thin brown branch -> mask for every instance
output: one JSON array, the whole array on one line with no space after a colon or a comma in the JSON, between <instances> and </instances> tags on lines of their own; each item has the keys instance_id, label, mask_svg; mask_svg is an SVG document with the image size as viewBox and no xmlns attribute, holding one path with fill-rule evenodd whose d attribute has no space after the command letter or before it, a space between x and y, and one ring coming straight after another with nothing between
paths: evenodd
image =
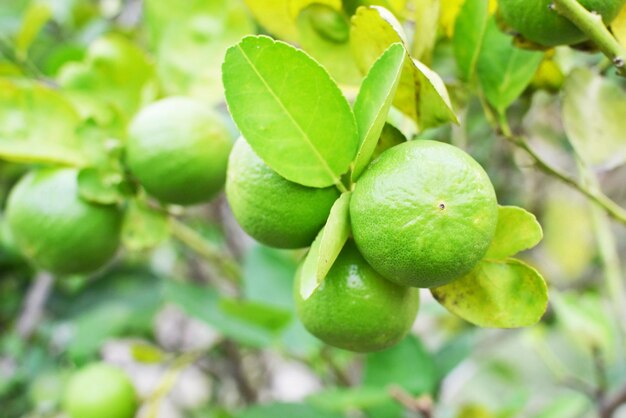
<instances>
[{"instance_id":1,"label":"thin brown branch","mask_svg":"<svg viewBox=\"0 0 626 418\"><path fill-rule=\"evenodd\" d=\"M399 386L392 386L389 390L391 397L408 410L412 412L417 412L424 418L434 418L434 407L432 397L429 395L423 395L416 398Z\"/></svg>"},{"instance_id":2,"label":"thin brown branch","mask_svg":"<svg viewBox=\"0 0 626 418\"><path fill-rule=\"evenodd\" d=\"M39 272L35 278L29 289L24 300L24 304L16 325L18 333L22 338L27 339L33 334L36 329L38 324L42 317L46 302L53 286L54 278L50 273L44 272Z\"/></svg>"},{"instance_id":3,"label":"thin brown branch","mask_svg":"<svg viewBox=\"0 0 626 418\"><path fill-rule=\"evenodd\" d=\"M623 387L611 397L604 401L600 406L599 414L600 418L613 418L615 413L621 406L626 404L626 385Z\"/></svg>"},{"instance_id":4,"label":"thin brown branch","mask_svg":"<svg viewBox=\"0 0 626 418\"><path fill-rule=\"evenodd\" d=\"M241 354L237 345L233 341L226 339L223 344L225 351L231 365L233 377L238 387L238 389L246 404L252 404L256 402L258 398L258 394L256 390L249 381L243 367Z\"/></svg>"}]
</instances>

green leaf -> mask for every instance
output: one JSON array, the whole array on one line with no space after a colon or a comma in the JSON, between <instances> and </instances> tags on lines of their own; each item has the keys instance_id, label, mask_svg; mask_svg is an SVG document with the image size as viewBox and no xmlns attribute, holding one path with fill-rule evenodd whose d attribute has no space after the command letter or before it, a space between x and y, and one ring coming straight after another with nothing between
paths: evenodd
<instances>
[{"instance_id":1,"label":"green leaf","mask_svg":"<svg viewBox=\"0 0 626 418\"><path fill-rule=\"evenodd\" d=\"M316 3L310 5L301 11L297 19L297 25L299 36L299 45L325 68L337 82L349 85L357 85L362 76L351 54L349 40L349 20L344 12L326 4Z\"/></svg>"},{"instance_id":2,"label":"green leaf","mask_svg":"<svg viewBox=\"0 0 626 418\"><path fill-rule=\"evenodd\" d=\"M449 96L443 82L439 76L422 63L407 56L396 93L392 104L416 122L420 129L425 129L449 122L458 122L452 107ZM361 71L365 73L385 50L395 43L401 43L407 46L406 37L399 21L387 9L377 6L359 7L352 19L350 38L353 53Z\"/></svg>"},{"instance_id":3,"label":"green leaf","mask_svg":"<svg viewBox=\"0 0 626 418\"><path fill-rule=\"evenodd\" d=\"M501 260L513 256L519 252L534 247L540 242L543 237L543 231L535 216L531 213L521 208L512 206L499 206L498 215L498 221L494 238L484 258L495 260Z\"/></svg>"},{"instance_id":4,"label":"green leaf","mask_svg":"<svg viewBox=\"0 0 626 418\"><path fill-rule=\"evenodd\" d=\"M366 359L363 380L363 385L367 387L387 388L393 385L398 385L414 395L433 393L437 383L437 374L432 356L416 336L410 335L397 345L384 351L368 355Z\"/></svg>"},{"instance_id":5,"label":"green leaf","mask_svg":"<svg viewBox=\"0 0 626 418\"><path fill-rule=\"evenodd\" d=\"M176 305L186 313L208 324L225 335L243 344L255 347L265 347L270 345L274 339L274 334L266 329L229 315L220 308L220 295L213 289L170 280L164 284L164 296L166 300Z\"/></svg>"},{"instance_id":6,"label":"green leaf","mask_svg":"<svg viewBox=\"0 0 626 418\"><path fill-rule=\"evenodd\" d=\"M325 70L305 53L285 43L273 40L265 36L248 36L227 51L223 69L223 79L226 98L232 117L243 135L254 150L272 169L289 180L309 187L325 187L340 183L341 175L346 172L356 153L358 142L356 123L348 102Z\"/></svg>"},{"instance_id":7,"label":"green leaf","mask_svg":"<svg viewBox=\"0 0 626 418\"><path fill-rule=\"evenodd\" d=\"M501 114L517 99L530 83L543 58L543 52L524 50L516 47L512 44L510 36L505 34L498 28L493 16L487 23L482 45L477 64L477 72L480 83L487 99L492 106Z\"/></svg>"},{"instance_id":8,"label":"green leaf","mask_svg":"<svg viewBox=\"0 0 626 418\"><path fill-rule=\"evenodd\" d=\"M430 64L432 60L432 55L437 38L438 32L439 18L441 5L439 0L417 0L415 3L415 10L413 14L415 21L415 29L413 38L412 55L420 61L425 63Z\"/></svg>"},{"instance_id":9,"label":"green leaf","mask_svg":"<svg viewBox=\"0 0 626 418\"><path fill-rule=\"evenodd\" d=\"M23 21L20 29L16 37L15 44L16 52L22 59L26 57L29 49L32 43L48 20L52 17L52 11L49 4L41 2L33 2L28 8L23 18Z\"/></svg>"},{"instance_id":10,"label":"green leaf","mask_svg":"<svg viewBox=\"0 0 626 418\"><path fill-rule=\"evenodd\" d=\"M243 294L246 299L262 302L275 306L289 309L293 308L293 281L297 266L296 260L290 252L255 244L245 254L243 260Z\"/></svg>"},{"instance_id":11,"label":"green leaf","mask_svg":"<svg viewBox=\"0 0 626 418\"><path fill-rule=\"evenodd\" d=\"M96 203L103 204L108 204L121 203L125 197L121 189L121 185L124 179L120 172L106 172L92 167L80 170L78 177L79 193L83 199Z\"/></svg>"},{"instance_id":12,"label":"green leaf","mask_svg":"<svg viewBox=\"0 0 626 418\"><path fill-rule=\"evenodd\" d=\"M397 89L406 56L405 48L400 43L395 43L374 63L363 82L360 89L354 105L354 112L358 128L360 145L354 164L352 175L352 181L356 180L366 168L370 161L382 132L390 108Z\"/></svg>"},{"instance_id":13,"label":"green leaf","mask_svg":"<svg viewBox=\"0 0 626 418\"><path fill-rule=\"evenodd\" d=\"M455 22L453 44L454 53L461 75L464 80L472 81L475 75L479 56L483 45L489 19L488 2L484 1L465 1Z\"/></svg>"},{"instance_id":14,"label":"green leaf","mask_svg":"<svg viewBox=\"0 0 626 418\"><path fill-rule=\"evenodd\" d=\"M449 311L465 320L481 327L508 328L523 327L533 325L539 321L547 308L548 298L547 286L542 276L533 268L518 260L509 259L504 261L482 261L468 274L447 285L431 289L433 296Z\"/></svg>"},{"instance_id":15,"label":"green leaf","mask_svg":"<svg viewBox=\"0 0 626 418\"><path fill-rule=\"evenodd\" d=\"M331 268L334 262L340 253L350 234L350 226L349 211L351 192L348 192L341 195L334 204L332 208L326 224L319 233L312 245L308 253L302 266L302 273L301 286L299 290L303 299L307 299L322 282Z\"/></svg>"},{"instance_id":16,"label":"green leaf","mask_svg":"<svg viewBox=\"0 0 626 418\"><path fill-rule=\"evenodd\" d=\"M595 167L605 169L611 169L626 163L626 101L626 93L620 85L612 81L596 75L588 69L578 68L571 72L565 83L564 97L562 110L565 131L571 144L579 157L588 164Z\"/></svg>"},{"instance_id":17,"label":"green leaf","mask_svg":"<svg viewBox=\"0 0 626 418\"><path fill-rule=\"evenodd\" d=\"M81 145L76 134L76 130L80 122L78 114L69 102L57 91L35 82L5 79L0 81L0 158L13 162L24 163L37 163L79 166L86 164L86 159L82 152Z\"/></svg>"},{"instance_id":18,"label":"green leaf","mask_svg":"<svg viewBox=\"0 0 626 418\"><path fill-rule=\"evenodd\" d=\"M340 388L331 388L323 390L306 398L307 402L324 410L340 412L348 412L352 410L357 410L366 409L379 406L391 400L388 388L381 385L381 387L362 387Z\"/></svg>"},{"instance_id":19,"label":"green leaf","mask_svg":"<svg viewBox=\"0 0 626 418\"><path fill-rule=\"evenodd\" d=\"M248 301L233 299L222 298L219 303L219 308L226 314L232 317L274 332L280 331L288 325L292 318L291 313L285 309L279 308L260 302Z\"/></svg>"},{"instance_id":20,"label":"green leaf","mask_svg":"<svg viewBox=\"0 0 626 418\"><path fill-rule=\"evenodd\" d=\"M162 0L147 0L145 4L146 22L151 34L151 43L154 50L159 81L167 95L182 95L195 97L209 104L223 102L223 95L221 66L226 50L244 36L255 31L254 25L242 2L237 0L186 1L178 4L176 8L172 8L170 2Z\"/></svg>"},{"instance_id":21,"label":"green leaf","mask_svg":"<svg viewBox=\"0 0 626 418\"><path fill-rule=\"evenodd\" d=\"M149 207L145 202L135 199L131 199L128 204L128 207L125 214L122 230L122 242L125 247L132 251L141 251L154 248L160 244L168 238L170 234L169 220L166 213Z\"/></svg>"},{"instance_id":22,"label":"green leaf","mask_svg":"<svg viewBox=\"0 0 626 418\"><path fill-rule=\"evenodd\" d=\"M407 141L407 139L401 131L397 128L389 123L385 123L382 132L372 156L372 160L376 158L385 151L393 146L398 145L402 143Z\"/></svg>"},{"instance_id":23,"label":"green leaf","mask_svg":"<svg viewBox=\"0 0 626 418\"><path fill-rule=\"evenodd\" d=\"M310 405L287 403L272 403L270 404L253 406L243 411L236 416L238 418L344 418L340 415L326 411L322 411Z\"/></svg>"}]
</instances>

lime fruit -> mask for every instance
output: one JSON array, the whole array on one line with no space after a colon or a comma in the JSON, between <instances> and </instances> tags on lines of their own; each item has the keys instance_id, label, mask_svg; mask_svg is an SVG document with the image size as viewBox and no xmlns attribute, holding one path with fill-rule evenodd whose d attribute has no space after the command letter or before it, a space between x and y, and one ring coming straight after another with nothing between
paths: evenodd
<instances>
[{"instance_id":1,"label":"lime fruit","mask_svg":"<svg viewBox=\"0 0 626 418\"><path fill-rule=\"evenodd\" d=\"M393 346L406 336L415 320L419 306L419 290L398 285L387 280L375 271L365 260L352 241L348 241L344 247L320 286L308 298L303 299L301 267L297 274L295 284L295 297L298 316L305 327L309 332L326 343L336 347L358 352L367 352L378 351Z\"/></svg>"},{"instance_id":2,"label":"lime fruit","mask_svg":"<svg viewBox=\"0 0 626 418\"><path fill-rule=\"evenodd\" d=\"M236 220L247 233L260 242L270 246L281 248L302 248L310 245L319 231L325 224L333 204L340 194L334 187L324 188L309 188L287 180L268 167L255 153L244 139L240 138L235 144L229 160L226 187L226 195Z\"/></svg>"},{"instance_id":3,"label":"lime fruit","mask_svg":"<svg viewBox=\"0 0 626 418\"><path fill-rule=\"evenodd\" d=\"M493 187L486 173L474 159L459 148L441 142L425 140L417 140L404 143L389 149L370 165L355 186L350 207L351 221L355 242L367 261L381 274L390 280L402 285L427 288L445 284L468 272L483 257L493 238L497 222L498 207Z\"/></svg>"},{"instance_id":4,"label":"lime fruit","mask_svg":"<svg viewBox=\"0 0 626 418\"><path fill-rule=\"evenodd\" d=\"M117 207L94 204L81 199L78 193L77 170L71 169L48 169L29 173L20 180L12 190L9 196L6 209L7 222L16 247L39 268L57 274L71 274L91 272L100 268L113 258L119 246L122 216Z\"/></svg>"},{"instance_id":5,"label":"lime fruit","mask_svg":"<svg viewBox=\"0 0 626 418\"><path fill-rule=\"evenodd\" d=\"M71 378L65 390L63 398L63 408L70 418L130 418L134 416L137 405L135 389L126 374L121 370L113 366L103 363L94 363L75 373Z\"/></svg>"},{"instance_id":6,"label":"lime fruit","mask_svg":"<svg viewBox=\"0 0 626 418\"><path fill-rule=\"evenodd\" d=\"M154 103L141 110L133 120L130 126L126 152L126 159L129 168L149 194L166 203L189 205L208 201L222 189L225 179L228 156L233 145L228 130L220 117L202 103L192 99L180 97L172 97Z\"/></svg>"},{"instance_id":7,"label":"lime fruit","mask_svg":"<svg viewBox=\"0 0 626 418\"><path fill-rule=\"evenodd\" d=\"M551 8L552 0L499 0L498 10L504 21L511 27L527 39L541 45L547 46L570 45L585 41L588 37L568 20ZM579 0L584 7L601 15L605 23L609 24L617 15L626 2L625 0Z\"/></svg>"}]
</instances>

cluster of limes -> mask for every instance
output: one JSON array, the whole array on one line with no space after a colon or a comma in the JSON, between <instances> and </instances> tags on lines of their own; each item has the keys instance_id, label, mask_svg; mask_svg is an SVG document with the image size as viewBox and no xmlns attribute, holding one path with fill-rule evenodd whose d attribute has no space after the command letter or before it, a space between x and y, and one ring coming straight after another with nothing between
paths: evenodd
<instances>
[{"instance_id":1,"label":"cluster of limes","mask_svg":"<svg viewBox=\"0 0 626 418\"><path fill-rule=\"evenodd\" d=\"M571 45L587 41L586 35L582 32L571 22L559 14L553 4L553 0L498 0L498 12L506 24L526 39L543 46L550 47L562 45ZM588 10L596 13L601 16L605 24L610 24L626 4L626 0L579 0L580 4Z\"/></svg>"},{"instance_id":2,"label":"cluster of limes","mask_svg":"<svg viewBox=\"0 0 626 418\"><path fill-rule=\"evenodd\" d=\"M86 273L98 270L114 257L119 248L124 206L116 204L106 205L86 200L80 194L78 181L79 171L73 168L46 168L30 171L13 188L7 201L6 216L12 239L16 247L40 269L60 275ZM209 201L223 187L228 156L233 144L228 131L220 117L202 103L188 98L172 97L148 105L137 114L130 125L126 142L126 164L133 176L151 196L166 204L188 205Z\"/></svg>"},{"instance_id":3,"label":"cluster of limes","mask_svg":"<svg viewBox=\"0 0 626 418\"><path fill-rule=\"evenodd\" d=\"M461 149L441 142L417 139L387 149L372 163L352 187L349 212L352 235L320 285L310 296L300 291L302 267L297 275L295 296L300 319L311 333L331 345L355 351L371 351L380 350L395 344L407 334L416 317L419 303L418 288L428 288L446 284L469 272L485 254L495 234L498 210L495 193L489 178L480 165ZM340 192L335 188L310 188L286 180L264 163L244 139L239 138L230 156L226 185L227 197L236 218L245 231L260 242L279 248L298 248L309 246L325 223Z\"/></svg>"}]
</instances>

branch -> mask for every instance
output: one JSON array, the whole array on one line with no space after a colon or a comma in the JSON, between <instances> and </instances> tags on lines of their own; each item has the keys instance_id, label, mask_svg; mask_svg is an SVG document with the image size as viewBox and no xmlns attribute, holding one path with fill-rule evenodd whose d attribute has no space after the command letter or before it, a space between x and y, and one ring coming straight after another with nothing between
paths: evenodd
<instances>
[{"instance_id":1,"label":"branch","mask_svg":"<svg viewBox=\"0 0 626 418\"><path fill-rule=\"evenodd\" d=\"M581 193L593 201L608 213L614 219L622 224L626 225L626 210L620 206L602 192L596 188L590 188L584 183L574 178L551 165L535 152L522 136L514 136L504 116L501 116L498 123L502 136L510 142L522 149L533 159L538 168L547 174L558 179Z\"/></svg>"},{"instance_id":2,"label":"branch","mask_svg":"<svg viewBox=\"0 0 626 418\"><path fill-rule=\"evenodd\" d=\"M241 277L241 272L238 265L233 259L188 226L174 218L170 218L170 223L172 235L218 269L223 276L236 283L240 281Z\"/></svg>"},{"instance_id":3,"label":"branch","mask_svg":"<svg viewBox=\"0 0 626 418\"><path fill-rule=\"evenodd\" d=\"M29 288L24 301L22 311L17 321L17 329L18 333L22 338L27 339L32 335L36 328L38 323L42 317L45 304L51 291L54 279L50 273L44 272L39 272Z\"/></svg>"},{"instance_id":4,"label":"branch","mask_svg":"<svg viewBox=\"0 0 626 418\"><path fill-rule=\"evenodd\" d=\"M601 405L599 413L600 418L612 418L614 414L622 405L626 404L626 386L624 386L616 393L615 393L613 397L609 399Z\"/></svg>"},{"instance_id":5,"label":"branch","mask_svg":"<svg viewBox=\"0 0 626 418\"><path fill-rule=\"evenodd\" d=\"M416 398L399 386L392 386L389 390L391 397L410 411L419 413L424 418L434 418L433 401L430 395L424 395Z\"/></svg>"},{"instance_id":6,"label":"branch","mask_svg":"<svg viewBox=\"0 0 626 418\"><path fill-rule=\"evenodd\" d=\"M227 357L231 364L233 377L246 404L252 404L256 402L258 398L258 394L254 386L250 382L243 368L242 357L238 347L232 340L226 339L224 342L224 347Z\"/></svg>"},{"instance_id":7,"label":"branch","mask_svg":"<svg viewBox=\"0 0 626 418\"><path fill-rule=\"evenodd\" d=\"M626 77L626 50L610 32L604 23L601 16L597 13L589 11L576 0L553 0L552 8L575 25L593 41L598 47L613 63L621 76Z\"/></svg>"}]
</instances>

